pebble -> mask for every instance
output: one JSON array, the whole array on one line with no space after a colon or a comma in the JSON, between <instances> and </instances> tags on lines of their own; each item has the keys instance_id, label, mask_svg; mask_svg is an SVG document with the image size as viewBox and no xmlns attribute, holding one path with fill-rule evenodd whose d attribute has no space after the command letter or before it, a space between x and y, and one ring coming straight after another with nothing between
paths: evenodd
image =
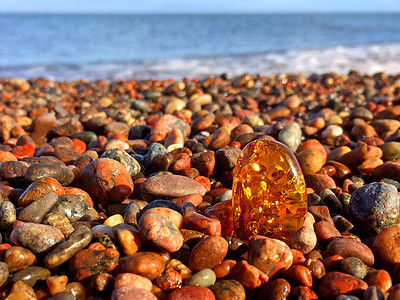
<instances>
[{"instance_id":1,"label":"pebble","mask_svg":"<svg viewBox=\"0 0 400 300\"><path fill-rule=\"evenodd\" d=\"M215 154L216 165L224 170L228 170L233 168L235 166L238 159L241 151L238 148L234 147L226 147L228 148L223 148L216 151Z\"/></svg>"},{"instance_id":2,"label":"pebble","mask_svg":"<svg viewBox=\"0 0 400 300\"><path fill-rule=\"evenodd\" d=\"M92 221L97 219L98 215L97 211L85 200L81 196L73 194L64 194L66 195L59 196L57 201L50 211L52 213L58 214L66 216L71 223L79 221Z\"/></svg>"},{"instance_id":3,"label":"pebble","mask_svg":"<svg viewBox=\"0 0 400 300\"><path fill-rule=\"evenodd\" d=\"M161 255L157 253L153 252L148 252L139 252L129 256L125 256L120 259L118 263L118 268L116 271L119 273L133 273L147 278L153 280L159 276L163 272L165 265L164 261Z\"/></svg>"},{"instance_id":4,"label":"pebble","mask_svg":"<svg viewBox=\"0 0 400 300\"><path fill-rule=\"evenodd\" d=\"M80 250L87 246L91 242L92 234L89 228L85 226L79 226L68 236L67 240L60 244L53 250L48 254L46 256L43 261L43 264L49 269L55 268L68 260Z\"/></svg>"},{"instance_id":5,"label":"pebble","mask_svg":"<svg viewBox=\"0 0 400 300\"><path fill-rule=\"evenodd\" d=\"M29 185L22 195L18 198L18 206L25 207L41 197L51 192L55 192L59 196L63 195L64 191L63 187L56 179L49 177L44 177L46 178L41 178L35 181Z\"/></svg>"},{"instance_id":6,"label":"pebble","mask_svg":"<svg viewBox=\"0 0 400 300\"><path fill-rule=\"evenodd\" d=\"M248 289L253 290L268 282L269 278L268 275L263 272L254 266L243 260L236 263L231 272L231 278L241 283L244 287Z\"/></svg>"},{"instance_id":7,"label":"pebble","mask_svg":"<svg viewBox=\"0 0 400 300\"><path fill-rule=\"evenodd\" d=\"M46 214L47 214L58 201L58 195L54 192L49 192L33 202L23 209L18 215L17 219L21 221L35 223L41 223Z\"/></svg>"},{"instance_id":8,"label":"pebble","mask_svg":"<svg viewBox=\"0 0 400 300\"><path fill-rule=\"evenodd\" d=\"M357 278L362 279L367 275L367 267L359 258L353 257L346 257L348 258L344 258L341 262L341 271L345 273L353 276Z\"/></svg>"},{"instance_id":9,"label":"pebble","mask_svg":"<svg viewBox=\"0 0 400 300\"><path fill-rule=\"evenodd\" d=\"M19 281L21 281L26 284L32 287L33 287L38 280L47 280L50 276L50 271L44 268L36 266L33 266L29 267L12 274L13 275L9 277L10 283L15 283Z\"/></svg>"},{"instance_id":10,"label":"pebble","mask_svg":"<svg viewBox=\"0 0 400 300\"><path fill-rule=\"evenodd\" d=\"M296 151L299 146L301 142L302 133L301 130L300 126L296 123L287 126L282 129L279 133L279 141L286 145L288 148L294 152L296 152Z\"/></svg>"},{"instance_id":11,"label":"pebble","mask_svg":"<svg viewBox=\"0 0 400 300\"><path fill-rule=\"evenodd\" d=\"M382 291L381 291L375 286L369 286L364 292L364 299L371 299L384 300L385 298L385 297Z\"/></svg>"},{"instance_id":12,"label":"pebble","mask_svg":"<svg viewBox=\"0 0 400 300\"><path fill-rule=\"evenodd\" d=\"M202 270L207 268L212 269L222 262L226 255L228 251L228 242L224 238L216 236L209 236L202 239L192 250L189 256L188 261L188 265L191 270L195 272Z\"/></svg>"},{"instance_id":13,"label":"pebble","mask_svg":"<svg viewBox=\"0 0 400 300\"><path fill-rule=\"evenodd\" d=\"M318 221L314 226L315 231L318 241L322 244L326 244L330 242L334 239L341 236L340 232L339 232L331 222L325 221Z\"/></svg>"},{"instance_id":14,"label":"pebble","mask_svg":"<svg viewBox=\"0 0 400 300\"><path fill-rule=\"evenodd\" d=\"M281 270L283 271L288 269L292 264L293 260L293 256L291 251L289 247L283 242L279 240L257 235L251 238L249 244L249 262L263 272L269 277L271 277L276 273Z\"/></svg>"},{"instance_id":15,"label":"pebble","mask_svg":"<svg viewBox=\"0 0 400 300\"><path fill-rule=\"evenodd\" d=\"M115 288L126 285L147 290L147 291L151 291L152 289L152 282L148 278L138 275L131 273L124 273L120 274L115 278L114 287Z\"/></svg>"},{"instance_id":16,"label":"pebble","mask_svg":"<svg viewBox=\"0 0 400 300\"><path fill-rule=\"evenodd\" d=\"M324 159L320 151L312 149L308 149L301 152L296 155L296 157L300 165L303 175L315 174L316 173L320 170L325 163Z\"/></svg>"},{"instance_id":17,"label":"pebble","mask_svg":"<svg viewBox=\"0 0 400 300\"><path fill-rule=\"evenodd\" d=\"M209 235L214 236L220 236L222 228L221 223L220 221L212 218L207 217L199 213L192 211L190 211L184 214L184 225L186 228L196 230Z\"/></svg>"},{"instance_id":18,"label":"pebble","mask_svg":"<svg viewBox=\"0 0 400 300\"><path fill-rule=\"evenodd\" d=\"M7 282L9 275L9 271L7 263L3 262L0 262L0 287L4 287L2 286Z\"/></svg>"},{"instance_id":19,"label":"pebble","mask_svg":"<svg viewBox=\"0 0 400 300\"><path fill-rule=\"evenodd\" d=\"M101 156L101 158L106 158L113 159L119 162L126 168L130 175L132 177L136 176L141 170L141 167L137 160L131 156L125 151L120 149L115 148L105 151Z\"/></svg>"},{"instance_id":20,"label":"pebble","mask_svg":"<svg viewBox=\"0 0 400 300\"><path fill-rule=\"evenodd\" d=\"M205 268L195 273L186 281L186 285L193 286L200 286L209 287L215 283L216 281L216 276L213 270L208 268Z\"/></svg>"},{"instance_id":21,"label":"pebble","mask_svg":"<svg viewBox=\"0 0 400 300\"><path fill-rule=\"evenodd\" d=\"M0 226L2 229L6 229L10 227L16 219L16 210L14 204L9 201L5 201L0 204Z\"/></svg>"},{"instance_id":22,"label":"pebble","mask_svg":"<svg viewBox=\"0 0 400 300\"><path fill-rule=\"evenodd\" d=\"M263 285L260 290L258 297L259 300L286 300L289 295L291 291L291 287L288 281L284 279L280 278L278 278L270 281Z\"/></svg>"},{"instance_id":23,"label":"pebble","mask_svg":"<svg viewBox=\"0 0 400 300\"><path fill-rule=\"evenodd\" d=\"M317 243L317 236L315 232L312 227L308 226L303 226L297 231L292 235L287 243L288 245L291 249L295 249L300 251L304 254L306 254L312 251L315 247Z\"/></svg>"},{"instance_id":24,"label":"pebble","mask_svg":"<svg viewBox=\"0 0 400 300\"><path fill-rule=\"evenodd\" d=\"M48 288L51 295L54 295L60 293L64 291L68 282L68 277L64 275L60 276L51 276L46 280L46 284Z\"/></svg>"},{"instance_id":25,"label":"pebble","mask_svg":"<svg viewBox=\"0 0 400 300\"><path fill-rule=\"evenodd\" d=\"M213 173L215 167L216 161L215 155L214 151L207 151L205 152L197 153L193 154L191 158L191 162L192 166L198 170L200 174L206 177L210 177Z\"/></svg>"},{"instance_id":26,"label":"pebble","mask_svg":"<svg viewBox=\"0 0 400 300\"><path fill-rule=\"evenodd\" d=\"M81 172L81 177L86 190L92 198L94 200L104 204L120 203L129 197L133 190L133 182L129 173L123 165L114 159L104 158L95 160L83 168Z\"/></svg>"},{"instance_id":27,"label":"pebble","mask_svg":"<svg viewBox=\"0 0 400 300\"><path fill-rule=\"evenodd\" d=\"M50 251L54 247L61 242L64 238L64 236L60 230L54 227L47 225L31 223L25 223L18 226L11 232L10 241L12 245L17 245L26 248L31 251L35 254L40 255Z\"/></svg>"},{"instance_id":28,"label":"pebble","mask_svg":"<svg viewBox=\"0 0 400 300\"><path fill-rule=\"evenodd\" d=\"M400 263L400 258L397 254L399 253L400 249L400 244L397 242L400 238L400 227L388 227L379 233L374 240L373 244L373 248L374 252L379 259L384 262L391 264Z\"/></svg>"},{"instance_id":29,"label":"pebble","mask_svg":"<svg viewBox=\"0 0 400 300\"><path fill-rule=\"evenodd\" d=\"M37 163L31 165L26 171L25 179L29 182L33 182L38 179L46 177L50 177L55 179L64 186L68 186L74 179L74 174L68 167L55 164L45 164Z\"/></svg>"},{"instance_id":30,"label":"pebble","mask_svg":"<svg viewBox=\"0 0 400 300\"><path fill-rule=\"evenodd\" d=\"M374 182L361 187L351 194L350 204L348 206L348 212L350 219L355 226L359 228L363 228L367 232L374 233L378 233L384 229L393 225L396 224L399 216L399 195L397 190L393 185L379 182Z\"/></svg>"},{"instance_id":31,"label":"pebble","mask_svg":"<svg viewBox=\"0 0 400 300\"><path fill-rule=\"evenodd\" d=\"M140 219L139 224L139 230L142 236L147 240L151 241L156 245L170 252L176 252L182 247L184 240L183 236L180 232L177 226L165 217L159 214L153 213L152 214L149 209Z\"/></svg>"},{"instance_id":32,"label":"pebble","mask_svg":"<svg viewBox=\"0 0 400 300\"><path fill-rule=\"evenodd\" d=\"M28 268L28 267L36 265L37 261L37 259L35 255L30 251L29 250L19 246L13 246L5 251L4 258L4 262L8 265L8 269L11 273L19 271Z\"/></svg>"},{"instance_id":33,"label":"pebble","mask_svg":"<svg viewBox=\"0 0 400 300\"><path fill-rule=\"evenodd\" d=\"M21 280L22 281L18 281L13 284L9 295L6 299L10 300L15 299L19 299L36 300L37 298L35 291L32 287L25 283Z\"/></svg>"},{"instance_id":34,"label":"pebble","mask_svg":"<svg viewBox=\"0 0 400 300\"><path fill-rule=\"evenodd\" d=\"M185 196L193 194L198 194L204 196L207 190L199 183L185 176L177 175L155 175L145 180L141 185L142 196L144 200L149 201L156 199L163 198L176 198Z\"/></svg>"},{"instance_id":35,"label":"pebble","mask_svg":"<svg viewBox=\"0 0 400 300\"><path fill-rule=\"evenodd\" d=\"M118 242L121 247L122 251L125 255L132 255L138 251L141 246L143 242L143 241L139 233L138 229L130 225L126 224L119 224L114 227L113 226L114 235Z\"/></svg>"},{"instance_id":36,"label":"pebble","mask_svg":"<svg viewBox=\"0 0 400 300\"><path fill-rule=\"evenodd\" d=\"M208 288L214 293L216 300L232 299L239 300L245 300L246 298L245 290L242 284L241 285L238 281L231 279L227 279L229 280L222 280L217 282Z\"/></svg>"},{"instance_id":37,"label":"pebble","mask_svg":"<svg viewBox=\"0 0 400 300\"><path fill-rule=\"evenodd\" d=\"M368 287L367 283L360 279L354 277L350 275L344 273L333 271L335 272L330 272L325 275L322 279L319 286L319 292L321 297L326 298L330 298L338 296L344 294L358 293L362 295L363 293Z\"/></svg>"},{"instance_id":38,"label":"pebble","mask_svg":"<svg viewBox=\"0 0 400 300\"><path fill-rule=\"evenodd\" d=\"M375 260L374 256L370 248L366 245L353 239L345 238L337 238L329 243L326 249L326 253L328 256L335 255L339 255L344 258L349 257L354 257L358 258L364 262L368 266L373 265Z\"/></svg>"},{"instance_id":39,"label":"pebble","mask_svg":"<svg viewBox=\"0 0 400 300\"><path fill-rule=\"evenodd\" d=\"M117 266L119 258L119 251L112 249L99 250L89 249L83 249L76 252L72 257L69 262L69 268L71 273L77 281L81 281L92 276L97 274L111 271Z\"/></svg>"},{"instance_id":40,"label":"pebble","mask_svg":"<svg viewBox=\"0 0 400 300\"><path fill-rule=\"evenodd\" d=\"M144 300L157 300L157 297L152 293L142 288L139 288L127 285L123 285L118 287L114 289L111 296L111 300L135 300L139 299Z\"/></svg>"},{"instance_id":41,"label":"pebble","mask_svg":"<svg viewBox=\"0 0 400 300\"><path fill-rule=\"evenodd\" d=\"M215 300L216 298L212 291L209 288L200 286L185 286L183 287L175 290L168 296L168 300L188 300L186 299L195 300Z\"/></svg>"}]
</instances>

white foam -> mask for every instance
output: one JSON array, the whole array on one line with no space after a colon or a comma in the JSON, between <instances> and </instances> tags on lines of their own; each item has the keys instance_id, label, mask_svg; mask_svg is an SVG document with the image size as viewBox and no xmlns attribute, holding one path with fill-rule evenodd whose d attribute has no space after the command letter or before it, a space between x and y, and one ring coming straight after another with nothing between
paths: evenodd
<instances>
[{"instance_id":1,"label":"white foam","mask_svg":"<svg viewBox=\"0 0 400 300\"><path fill-rule=\"evenodd\" d=\"M226 73L231 76L239 75L245 73L256 73L264 75L275 73L302 73L306 75L313 73L335 72L343 74L351 70L357 70L363 73L372 74L378 72L384 72L390 74L396 74L400 72L400 43L392 43L390 44L378 44L354 46L339 46L323 49L291 50L279 52L274 52L228 56L189 58L174 58L121 63L105 62L95 64L69 65L40 65L10 68L0 68L0 77L13 77L30 78L45 77L55 80L70 80L85 79L89 80L104 79L114 80L118 78L126 79L137 78L143 79L152 78L158 78L162 79L188 77L198 77L202 78L212 74Z\"/></svg>"}]
</instances>

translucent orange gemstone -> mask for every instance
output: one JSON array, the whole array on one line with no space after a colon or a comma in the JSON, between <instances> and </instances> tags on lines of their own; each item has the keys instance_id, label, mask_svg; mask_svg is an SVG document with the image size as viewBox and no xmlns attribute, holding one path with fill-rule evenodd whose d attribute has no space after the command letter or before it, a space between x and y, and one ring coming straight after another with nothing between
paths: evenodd
<instances>
[{"instance_id":1,"label":"translucent orange gemstone","mask_svg":"<svg viewBox=\"0 0 400 300\"><path fill-rule=\"evenodd\" d=\"M234 170L233 181L233 212L235 237L245 240L254 235L261 235L286 240L302 226L307 210L307 201L305 181L299 165L293 153L283 144L275 141L267 140L257 140L250 143L243 149Z\"/></svg>"}]
</instances>

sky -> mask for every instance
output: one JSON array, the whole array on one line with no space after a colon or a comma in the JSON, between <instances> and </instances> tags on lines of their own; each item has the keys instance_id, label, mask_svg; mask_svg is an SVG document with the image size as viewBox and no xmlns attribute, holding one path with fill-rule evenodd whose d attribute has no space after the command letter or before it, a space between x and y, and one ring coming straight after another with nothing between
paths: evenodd
<instances>
[{"instance_id":1,"label":"sky","mask_svg":"<svg viewBox=\"0 0 400 300\"><path fill-rule=\"evenodd\" d=\"M112 1L108 0L0 0L0 13L8 13L12 12L17 13L74 13L265 13L288 12L396 12L400 12L400 0L147 0L143 1L137 0L116 0Z\"/></svg>"}]
</instances>

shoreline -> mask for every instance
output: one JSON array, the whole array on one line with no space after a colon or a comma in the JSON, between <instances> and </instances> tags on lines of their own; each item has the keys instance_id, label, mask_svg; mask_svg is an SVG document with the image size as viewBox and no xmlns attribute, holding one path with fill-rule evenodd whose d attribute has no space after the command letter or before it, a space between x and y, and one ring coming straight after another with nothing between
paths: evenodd
<instances>
[{"instance_id":1,"label":"shoreline","mask_svg":"<svg viewBox=\"0 0 400 300\"><path fill-rule=\"evenodd\" d=\"M294 297L331 298L346 294L355 294L360 300L373 294L395 296L400 292L399 246L400 134L400 74L390 75L381 72L369 75L353 71L343 75L329 73L306 76L298 74L216 76L169 79L76 81L64 82L45 79L0 79L0 221L1 233L0 256L0 295L20 297L35 294L40 300L54 295L122 299L127 294L145 299L258 299ZM277 232L276 227L247 241L235 238L241 231L232 211L232 201L237 207L240 196L231 185L238 173L234 169L243 148L254 140L276 140L285 145L301 169L306 187L296 183L291 185L309 205L291 234ZM295 205L285 198L285 193L265 195L256 187L249 187L255 201L275 203L279 212L290 211ZM252 212L278 218L278 214L251 202L239 202L243 211L254 204ZM260 155L255 155L258 164L279 164L279 160L272 162ZM255 182L259 175L256 171L248 171L249 182ZM273 187L282 184L278 179L268 183ZM283 214L278 221L283 225L288 222ZM291 161L286 171L296 167Z\"/></svg>"}]
</instances>

